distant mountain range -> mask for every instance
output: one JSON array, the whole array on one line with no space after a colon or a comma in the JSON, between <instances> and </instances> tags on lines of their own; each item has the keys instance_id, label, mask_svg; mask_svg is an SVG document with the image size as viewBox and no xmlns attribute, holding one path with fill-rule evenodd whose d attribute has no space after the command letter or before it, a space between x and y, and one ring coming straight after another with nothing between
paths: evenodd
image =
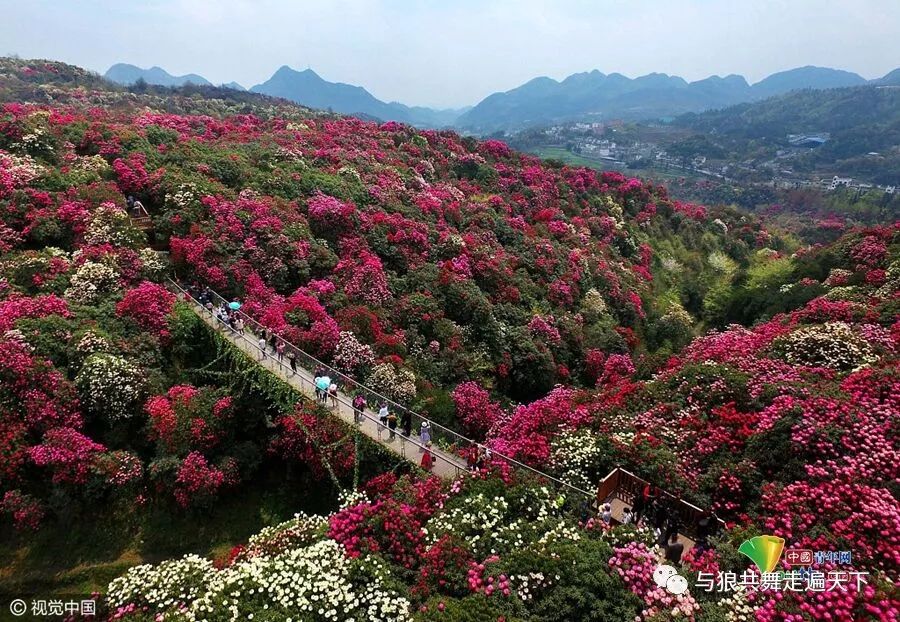
<instances>
[{"instance_id":1,"label":"distant mountain range","mask_svg":"<svg viewBox=\"0 0 900 622\"><path fill-rule=\"evenodd\" d=\"M162 68L155 66L148 69L143 69L133 65L124 63L119 63L112 66L103 76L107 79L118 84L131 85L142 79L149 84L171 87L178 87L190 83L202 86L214 86L211 82L199 75L193 73L180 76L175 76L170 74ZM236 82L230 82L221 86L241 91L247 90Z\"/></svg>"},{"instance_id":2,"label":"distant mountain range","mask_svg":"<svg viewBox=\"0 0 900 622\"><path fill-rule=\"evenodd\" d=\"M392 120L425 127L442 127L449 126L466 110L439 110L423 107L411 107L395 102L386 103L374 97L364 88L347 84L329 82L323 79L312 70L297 71L285 65L278 69L269 80L250 89L251 91L284 98L309 107L327 109L343 114L362 115L381 120Z\"/></svg>"},{"instance_id":3,"label":"distant mountain range","mask_svg":"<svg viewBox=\"0 0 900 622\"><path fill-rule=\"evenodd\" d=\"M756 101L802 89L825 89L866 85L870 83L857 74L839 70L809 66L773 74L751 86L742 76L711 77L690 83L679 77L656 73L632 79L616 73L607 75L597 71L572 75L560 82L544 77L535 79L515 89L489 96L454 122L457 127L482 134L575 120L592 120L597 121L613 119L638 120L675 117L680 114L721 108L741 103ZM871 82L877 84L895 84L900 82L900 69Z\"/></svg>"},{"instance_id":4,"label":"distant mountain range","mask_svg":"<svg viewBox=\"0 0 900 622\"><path fill-rule=\"evenodd\" d=\"M492 94L473 107L460 109L435 109L379 100L362 87L327 81L310 69L299 71L283 65L267 81L253 87L249 91L284 98L306 106L377 120L393 120L421 127L452 127L478 134L514 131L530 127L575 120L639 120L669 118L688 112L699 112L759 100L800 89L824 89L865 85L900 85L900 68L879 79L868 81L854 73L835 69L807 66L773 74L752 85L740 75L716 76L693 82L665 74L653 73L633 79L617 73L605 74L596 70L572 75L561 81L545 77L536 78L512 90ZM146 83L178 87L188 82L209 86L209 81L198 75L173 76L159 67L144 70L132 65L118 64L110 68L105 77L120 84L131 84L142 78ZM244 90L239 84L233 82L223 86Z\"/></svg>"}]
</instances>

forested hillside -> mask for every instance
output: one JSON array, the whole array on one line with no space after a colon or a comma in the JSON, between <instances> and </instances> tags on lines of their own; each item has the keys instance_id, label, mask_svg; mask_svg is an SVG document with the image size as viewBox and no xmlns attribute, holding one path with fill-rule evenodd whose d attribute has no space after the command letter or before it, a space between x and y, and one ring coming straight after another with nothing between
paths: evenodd
<instances>
[{"instance_id":1,"label":"forested hillside","mask_svg":"<svg viewBox=\"0 0 900 622\"><path fill-rule=\"evenodd\" d=\"M807 621L897 619L900 513L897 501L900 230L896 224L850 232L831 244L808 248L768 230L752 215L672 200L664 187L616 174L545 163L496 141L326 115L251 94L185 89L132 93L63 64L6 60L0 112L0 550L0 590L6 593L102 593L102 615L121 620L570 620ZM650 520L637 527L602 519L586 498L482 452L477 470L448 481L429 474L427 461L397 459L241 353L164 287L170 274L187 284L216 289L267 328L344 373L490 448L591 492L614 467L626 467L656 486L719 514L726 526L682 561L689 592L669 593L652 580L657 560ZM700 588L698 571L756 572L736 550L745 537L775 532L800 549L853 550L854 570L868 573L868 584L838 591L718 593ZM128 197L147 208L151 226L138 228Z\"/></svg>"},{"instance_id":2,"label":"forested hillside","mask_svg":"<svg viewBox=\"0 0 900 622\"><path fill-rule=\"evenodd\" d=\"M722 149L736 160L774 156L777 149L789 147L788 134L829 133L831 137L821 146L809 149L807 154L791 160L789 165L799 171L827 171L829 167L884 184L897 184L900 173L900 88L889 86L866 86L840 89L798 91L756 103L741 104L720 110L680 116L673 123L678 127L692 130L704 136L711 144L710 149ZM709 152L710 157L721 157Z\"/></svg>"}]
</instances>

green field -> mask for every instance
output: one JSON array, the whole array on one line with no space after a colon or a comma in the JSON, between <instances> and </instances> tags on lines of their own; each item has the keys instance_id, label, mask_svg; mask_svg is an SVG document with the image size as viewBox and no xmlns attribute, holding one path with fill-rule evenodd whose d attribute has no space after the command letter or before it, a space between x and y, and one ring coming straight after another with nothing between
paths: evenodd
<instances>
[{"instance_id":1,"label":"green field","mask_svg":"<svg viewBox=\"0 0 900 622\"><path fill-rule=\"evenodd\" d=\"M531 153L543 159L555 159L573 166L581 166L602 171L618 171L629 176L655 180L668 180L686 178L682 172L667 172L654 169L632 168L616 164L610 161L588 158L581 156L561 147L547 147L532 148Z\"/></svg>"}]
</instances>

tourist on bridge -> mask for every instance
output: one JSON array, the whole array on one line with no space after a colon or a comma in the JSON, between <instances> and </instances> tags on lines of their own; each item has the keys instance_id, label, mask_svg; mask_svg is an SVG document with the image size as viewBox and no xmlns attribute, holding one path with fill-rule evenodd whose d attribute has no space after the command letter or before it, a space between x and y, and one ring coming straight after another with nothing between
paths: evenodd
<instances>
[{"instance_id":1,"label":"tourist on bridge","mask_svg":"<svg viewBox=\"0 0 900 622\"><path fill-rule=\"evenodd\" d=\"M274 330L271 330L269 338L269 344L273 352L273 353L277 353L277 344L279 340L278 336Z\"/></svg>"},{"instance_id":2,"label":"tourist on bridge","mask_svg":"<svg viewBox=\"0 0 900 622\"><path fill-rule=\"evenodd\" d=\"M668 543L664 548L665 554L665 560L676 566L680 566L681 562L681 558L684 550L684 545L679 541L679 537L677 533L674 533L669 536Z\"/></svg>"},{"instance_id":3,"label":"tourist on bridge","mask_svg":"<svg viewBox=\"0 0 900 622\"><path fill-rule=\"evenodd\" d=\"M275 348L277 356L279 361L283 361L285 349L285 342L279 339Z\"/></svg>"},{"instance_id":4,"label":"tourist on bridge","mask_svg":"<svg viewBox=\"0 0 900 622\"><path fill-rule=\"evenodd\" d=\"M474 470L479 471L483 469L485 465L485 449L480 443L477 447Z\"/></svg>"},{"instance_id":5,"label":"tourist on bridge","mask_svg":"<svg viewBox=\"0 0 900 622\"><path fill-rule=\"evenodd\" d=\"M604 503L600 509L600 515L601 519L605 524L610 525L612 518L612 509L610 503Z\"/></svg>"},{"instance_id":6,"label":"tourist on bridge","mask_svg":"<svg viewBox=\"0 0 900 622\"><path fill-rule=\"evenodd\" d=\"M395 431L397 426L398 418L394 412L389 412L387 419L387 424L390 431L389 437L388 441L393 441L395 438Z\"/></svg>"},{"instance_id":7,"label":"tourist on bridge","mask_svg":"<svg viewBox=\"0 0 900 622\"><path fill-rule=\"evenodd\" d=\"M639 492L635 496L633 507L632 519L635 525L639 525L643 517L647 500L643 492Z\"/></svg>"},{"instance_id":8,"label":"tourist on bridge","mask_svg":"<svg viewBox=\"0 0 900 622\"><path fill-rule=\"evenodd\" d=\"M331 378L326 375L317 378L315 382L317 393L317 397L324 406L327 402L328 392L332 382Z\"/></svg>"},{"instance_id":9,"label":"tourist on bridge","mask_svg":"<svg viewBox=\"0 0 900 622\"><path fill-rule=\"evenodd\" d=\"M355 423L359 424L363 419L363 414L365 409L367 405L366 400L362 393L358 393L353 399L352 404L354 411L354 419Z\"/></svg>"},{"instance_id":10,"label":"tourist on bridge","mask_svg":"<svg viewBox=\"0 0 900 622\"><path fill-rule=\"evenodd\" d=\"M331 405L332 409L337 408L338 402L338 387L335 381L332 380L328 388L328 395L331 400Z\"/></svg>"},{"instance_id":11,"label":"tourist on bridge","mask_svg":"<svg viewBox=\"0 0 900 622\"><path fill-rule=\"evenodd\" d=\"M434 459L431 450L432 443L428 441L425 445L424 452L421 461L421 468L426 471L430 472L432 469L434 463Z\"/></svg>"},{"instance_id":12,"label":"tourist on bridge","mask_svg":"<svg viewBox=\"0 0 900 622\"><path fill-rule=\"evenodd\" d=\"M477 468L480 450L475 448L470 448L467 454L467 467L470 472L474 472Z\"/></svg>"},{"instance_id":13,"label":"tourist on bridge","mask_svg":"<svg viewBox=\"0 0 900 622\"><path fill-rule=\"evenodd\" d=\"M245 331L245 327L243 319L239 316L237 316L234 322L234 327L238 334L244 337Z\"/></svg>"},{"instance_id":14,"label":"tourist on bridge","mask_svg":"<svg viewBox=\"0 0 900 622\"><path fill-rule=\"evenodd\" d=\"M297 372L296 356L292 349L287 354L287 358L290 366L291 372L291 376L295 375Z\"/></svg>"},{"instance_id":15,"label":"tourist on bridge","mask_svg":"<svg viewBox=\"0 0 900 622\"><path fill-rule=\"evenodd\" d=\"M321 401L321 391L320 387L321 375L320 371L317 370L315 374L313 385L314 385L314 391L316 402Z\"/></svg>"},{"instance_id":16,"label":"tourist on bridge","mask_svg":"<svg viewBox=\"0 0 900 622\"><path fill-rule=\"evenodd\" d=\"M387 403L383 401L380 406L378 417L381 425L382 430L387 423L389 412L388 408Z\"/></svg>"},{"instance_id":17,"label":"tourist on bridge","mask_svg":"<svg viewBox=\"0 0 900 622\"><path fill-rule=\"evenodd\" d=\"M259 360L263 360L266 356L266 343L264 338L261 335L258 340L258 347L260 352L259 355Z\"/></svg>"},{"instance_id":18,"label":"tourist on bridge","mask_svg":"<svg viewBox=\"0 0 900 622\"><path fill-rule=\"evenodd\" d=\"M403 435L407 437L411 437L412 427L412 415L409 410L404 410L400 418L400 426L402 430Z\"/></svg>"},{"instance_id":19,"label":"tourist on bridge","mask_svg":"<svg viewBox=\"0 0 900 622\"><path fill-rule=\"evenodd\" d=\"M430 425L428 421L423 421L420 427L420 440L423 445L428 446L431 441L431 430Z\"/></svg>"}]
</instances>

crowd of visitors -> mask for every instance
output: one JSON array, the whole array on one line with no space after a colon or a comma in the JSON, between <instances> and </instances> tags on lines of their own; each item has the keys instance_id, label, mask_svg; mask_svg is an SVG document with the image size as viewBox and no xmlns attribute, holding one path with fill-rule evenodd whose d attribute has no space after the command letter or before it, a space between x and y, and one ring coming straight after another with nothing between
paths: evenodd
<instances>
[{"instance_id":1,"label":"crowd of visitors","mask_svg":"<svg viewBox=\"0 0 900 622\"><path fill-rule=\"evenodd\" d=\"M682 525L676 507L676 500L662 492L658 487L647 484L635 497L632 507L623 507L620 524L632 524L639 528L647 528L651 530L662 557L669 564L679 567L685 548L685 540L679 533L692 525ZM705 511L697 519L693 532L694 539L693 547L699 553L711 546L709 540L715 533L719 525L719 521L713 512ZM604 524L611 524L613 520L611 503L605 502L598 506L598 517ZM587 514L587 509L583 508L583 516Z\"/></svg>"},{"instance_id":2,"label":"crowd of visitors","mask_svg":"<svg viewBox=\"0 0 900 622\"><path fill-rule=\"evenodd\" d=\"M241 304L238 300L227 302L223 300L216 304L216 297L208 287L202 289L191 284L187 289L188 294L207 310L219 327L241 337L246 338L245 321L239 311ZM288 376L297 375L297 353L273 330L262 326L258 331L254 331L252 336L256 338L257 358L261 361L271 358L289 369ZM398 430L407 439L413 439L413 417L409 410L403 408L399 414L389 407L387 401L381 400L378 412L378 432L388 431L387 442L395 442ZM324 406L336 409L338 405L339 389L338 379L332 378L325 367L320 367L315 370L313 384L315 400ZM418 444L422 455L420 466L429 472L433 467L435 458L432 449L431 427L429 421L423 421L419 430ZM351 402L355 424L362 424L369 405L364 393L357 393ZM473 452L469 464L470 470L480 470L490 457L490 451L480 445Z\"/></svg>"}]
</instances>

